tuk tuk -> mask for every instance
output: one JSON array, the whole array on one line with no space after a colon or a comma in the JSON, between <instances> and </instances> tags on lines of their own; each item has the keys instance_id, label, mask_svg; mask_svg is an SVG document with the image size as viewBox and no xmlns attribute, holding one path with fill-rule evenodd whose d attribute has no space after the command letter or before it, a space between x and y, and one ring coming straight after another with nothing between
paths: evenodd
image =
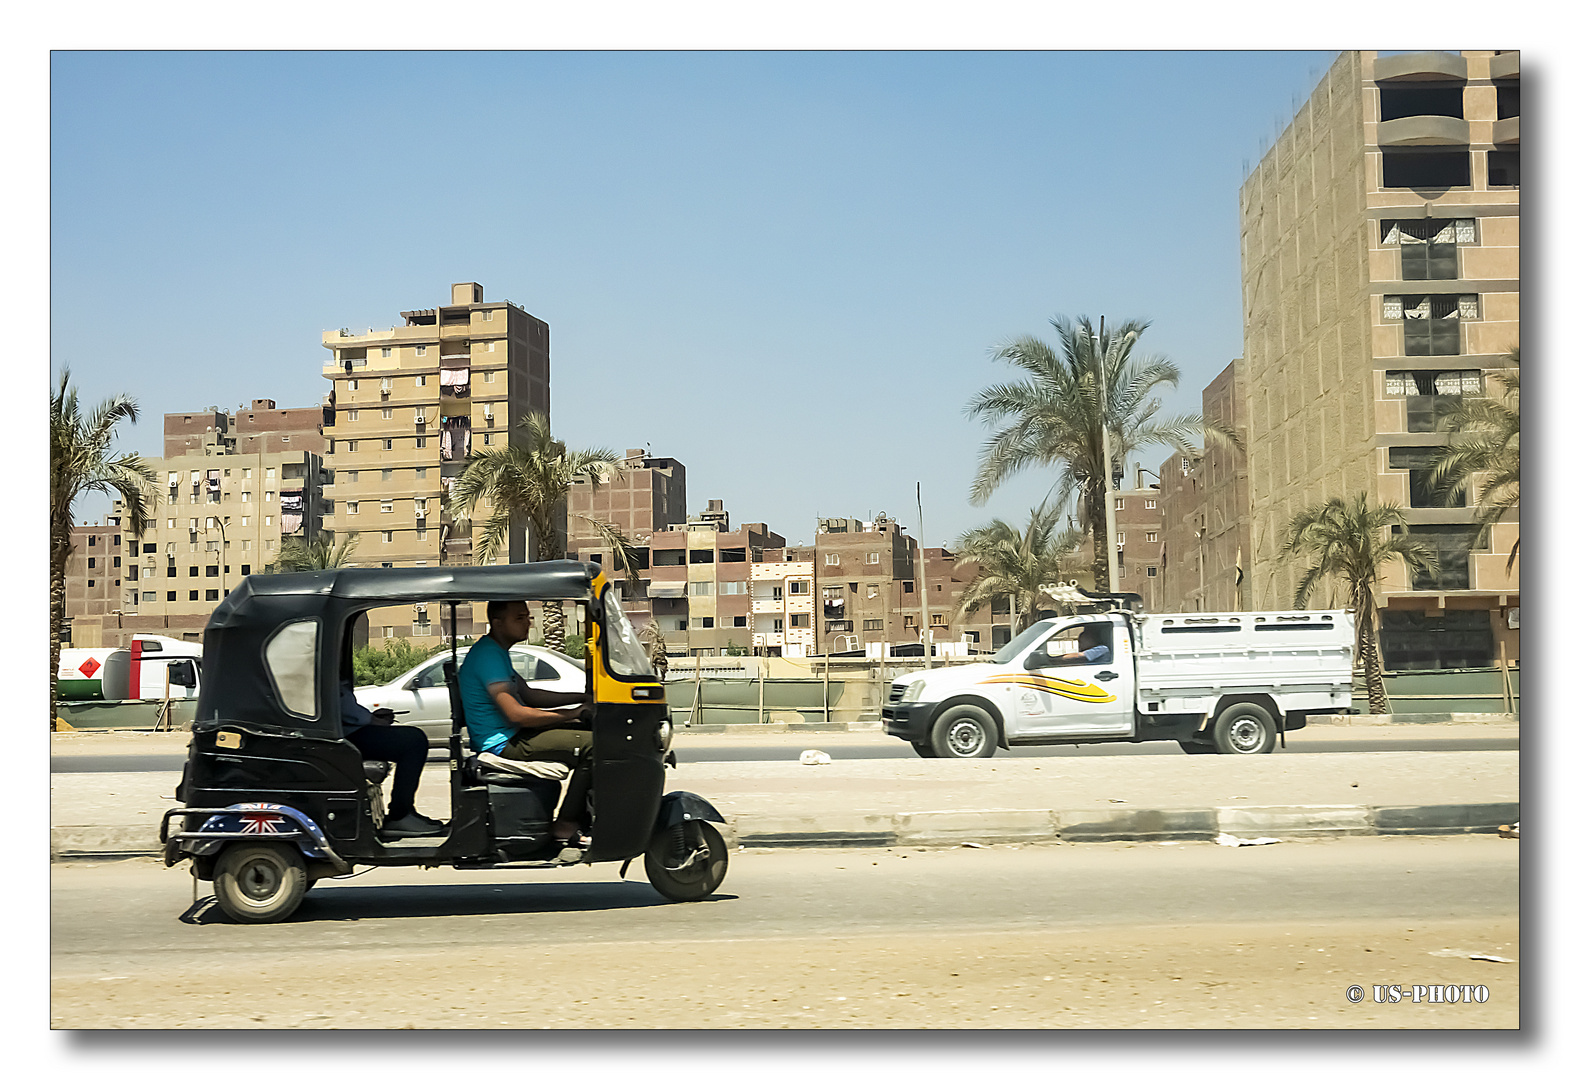
<instances>
[{"instance_id":1,"label":"tuk tuk","mask_svg":"<svg viewBox=\"0 0 1570 1080\"><path fill-rule=\"evenodd\" d=\"M552 562L487 566L333 570L247 577L220 603L204 631L204 677L176 808L165 814L159 831L167 866L189 859L195 880L210 881L221 909L239 922L264 923L288 918L317 879L347 876L358 867L403 866L510 869L621 861L621 875L640 854L650 883L668 900L693 901L710 895L724 879L728 861L717 810L697 794L664 790L666 767L675 767L672 724L663 689L609 581L596 563ZM550 826L561 788L560 778L499 770L466 747L455 657L458 605L500 600L569 605L584 625L588 702L582 721L592 728L587 848L552 838ZM444 837L393 839L379 835L384 813L381 784L391 769L387 762L366 760L342 732L339 691L353 619L373 608L413 603L443 605L455 654L444 663L453 721L448 745L451 819Z\"/></svg>"}]
</instances>

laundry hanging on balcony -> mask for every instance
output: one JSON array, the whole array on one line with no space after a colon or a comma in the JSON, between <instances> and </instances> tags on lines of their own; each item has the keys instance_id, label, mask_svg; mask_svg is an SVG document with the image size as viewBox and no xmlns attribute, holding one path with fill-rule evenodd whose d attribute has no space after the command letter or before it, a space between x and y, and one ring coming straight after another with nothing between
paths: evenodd
<instances>
[{"instance_id":1,"label":"laundry hanging on balcony","mask_svg":"<svg viewBox=\"0 0 1570 1080\"><path fill-rule=\"evenodd\" d=\"M443 416L442 421L441 448L441 461L463 461L469 456L471 435L469 416Z\"/></svg>"},{"instance_id":2,"label":"laundry hanging on balcony","mask_svg":"<svg viewBox=\"0 0 1570 1080\"><path fill-rule=\"evenodd\" d=\"M440 385L442 396L453 397L468 397L470 369L466 368L455 369L442 369L439 374Z\"/></svg>"}]
</instances>

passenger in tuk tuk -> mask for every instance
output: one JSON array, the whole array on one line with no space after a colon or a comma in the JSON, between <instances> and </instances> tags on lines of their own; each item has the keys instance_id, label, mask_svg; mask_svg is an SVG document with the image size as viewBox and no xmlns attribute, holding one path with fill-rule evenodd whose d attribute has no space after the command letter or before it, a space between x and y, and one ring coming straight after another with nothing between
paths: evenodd
<instances>
[{"instance_id":1,"label":"passenger in tuk tuk","mask_svg":"<svg viewBox=\"0 0 1570 1080\"><path fill-rule=\"evenodd\" d=\"M394 713L388 709L367 710L353 695L351 634L346 633L340 684L340 705L341 725L345 738L356 746L365 760L391 761L395 766L393 784L381 834L388 839L422 838L441 835L446 829L445 824L420 814L415 808L415 796L428 755L429 739L419 728L393 724Z\"/></svg>"},{"instance_id":2,"label":"passenger in tuk tuk","mask_svg":"<svg viewBox=\"0 0 1570 1080\"><path fill-rule=\"evenodd\" d=\"M590 778L592 735L588 729L573 724L584 715L587 693L561 693L530 687L512 667L509 651L513 644L527 639L532 622L526 601L492 601L487 606L488 633L471 647L460 668L458 681L471 747L475 753L491 753L514 760L557 761L574 767L551 834L558 840L572 840L583 824Z\"/></svg>"}]
</instances>

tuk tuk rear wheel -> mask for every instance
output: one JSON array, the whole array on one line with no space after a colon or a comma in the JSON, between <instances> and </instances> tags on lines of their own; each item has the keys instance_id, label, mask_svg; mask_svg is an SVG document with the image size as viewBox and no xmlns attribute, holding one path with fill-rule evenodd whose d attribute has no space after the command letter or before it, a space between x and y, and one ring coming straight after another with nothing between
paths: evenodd
<instances>
[{"instance_id":1,"label":"tuk tuk rear wheel","mask_svg":"<svg viewBox=\"0 0 1570 1080\"><path fill-rule=\"evenodd\" d=\"M217 859L214 872L214 891L220 906L230 917L245 923L266 923L286 919L299 905L307 889L307 873L303 858L295 845L282 843L240 843L227 846Z\"/></svg>"},{"instance_id":2,"label":"tuk tuk rear wheel","mask_svg":"<svg viewBox=\"0 0 1570 1080\"><path fill-rule=\"evenodd\" d=\"M644 856L644 869L650 884L663 896L671 901L684 902L700 900L714 892L724 879L728 868L728 852L722 836L709 822L699 820L681 822L656 834ZM687 865L683 865L693 852L702 852L706 849L707 854L700 854Z\"/></svg>"}]
</instances>

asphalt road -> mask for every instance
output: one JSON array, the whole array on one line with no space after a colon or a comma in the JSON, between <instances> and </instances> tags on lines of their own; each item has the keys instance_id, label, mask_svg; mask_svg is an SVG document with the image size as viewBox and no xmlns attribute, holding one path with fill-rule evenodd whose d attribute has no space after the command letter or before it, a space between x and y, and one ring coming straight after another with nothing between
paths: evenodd
<instances>
[{"instance_id":1,"label":"asphalt road","mask_svg":"<svg viewBox=\"0 0 1570 1080\"><path fill-rule=\"evenodd\" d=\"M1519 738L1503 736L1486 738L1440 737L1403 739L1397 747L1372 735L1348 734L1341 738L1304 740L1292 733L1281 753L1359 753L1397 749L1407 752L1512 751L1519 749ZM751 736L736 736L733 744L696 746L677 744L678 761L688 762L795 761L802 751L825 742L804 734L794 743L756 743ZM187 756L183 753L107 754L52 755L50 771L60 773L101 772L181 772ZM1024 747L998 753L1000 757L1171 755L1184 756L1176 744L1163 742L1138 744L1117 743L1076 746ZM915 756L907 744L888 737L880 741L846 742L841 739L827 748L835 759L901 759Z\"/></svg>"},{"instance_id":2,"label":"asphalt road","mask_svg":"<svg viewBox=\"0 0 1570 1080\"><path fill-rule=\"evenodd\" d=\"M998 846L984 849L732 852L730 875L713 898L698 904L664 904L636 867L621 881L613 865L534 871L376 870L357 878L319 883L290 921L268 926L233 925L205 896L193 906L190 876L149 859L54 864L51 868L52 1012L56 1026L735 1026L1209 1026L1514 1026L1517 965L1470 960L1471 951L1519 961L1517 842L1472 836L1441 838L1358 838L1233 849L1204 844ZM1402 1011L1347 1003L1349 983L1489 983L1492 1010Z\"/></svg>"}]
</instances>

